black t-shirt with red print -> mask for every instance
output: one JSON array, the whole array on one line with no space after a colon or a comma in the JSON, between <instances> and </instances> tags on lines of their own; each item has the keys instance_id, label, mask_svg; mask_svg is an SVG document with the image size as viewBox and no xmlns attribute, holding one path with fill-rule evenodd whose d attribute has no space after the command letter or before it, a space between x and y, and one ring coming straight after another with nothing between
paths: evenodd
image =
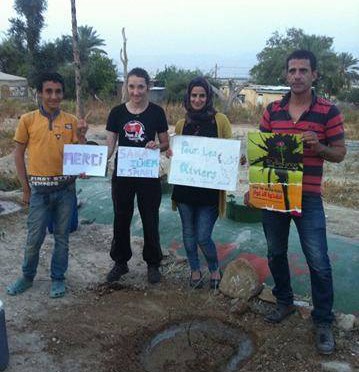
<instances>
[{"instance_id":1,"label":"black t-shirt with red print","mask_svg":"<svg viewBox=\"0 0 359 372\"><path fill-rule=\"evenodd\" d=\"M168 126L164 110L159 106L151 102L150 102L147 108L140 114L133 114L129 112L125 104L122 104L113 108L108 117L106 129L112 132L118 133L118 146L141 147L145 147L147 142L155 140L156 133L162 133L168 131Z\"/></svg>"}]
</instances>

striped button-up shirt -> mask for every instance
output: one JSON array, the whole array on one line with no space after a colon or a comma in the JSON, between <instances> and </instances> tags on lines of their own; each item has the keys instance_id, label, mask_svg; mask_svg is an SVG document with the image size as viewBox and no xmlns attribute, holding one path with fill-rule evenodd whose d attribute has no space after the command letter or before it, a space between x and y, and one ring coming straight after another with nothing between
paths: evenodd
<instances>
[{"instance_id":1,"label":"striped button-up shirt","mask_svg":"<svg viewBox=\"0 0 359 372\"><path fill-rule=\"evenodd\" d=\"M281 100L275 101L268 105L264 113L260 123L260 130L263 132L268 132L288 134L300 134L306 131L311 131L316 133L320 142L325 145L344 138L343 118L340 112L336 106L330 102L318 96L313 92L311 106L301 116L297 122L294 122L289 113L289 106L290 92ZM304 144L303 165L304 165L303 180L303 194L316 195L321 194L321 183L323 171L323 158L319 156L308 146Z\"/></svg>"}]
</instances>

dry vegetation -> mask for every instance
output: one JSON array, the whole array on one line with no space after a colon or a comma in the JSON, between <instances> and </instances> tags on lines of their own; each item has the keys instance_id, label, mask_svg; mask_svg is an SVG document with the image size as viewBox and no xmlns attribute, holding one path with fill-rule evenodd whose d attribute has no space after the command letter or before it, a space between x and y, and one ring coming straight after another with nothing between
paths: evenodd
<instances>
[{"instance_id":1,"label":"dry vegetation","mask_svg":"<svg viewBox=\"0 0 359 372\"><path fill-rule=\"evenodd\" d=\"M359 201L356 197L359 191L358 181L353 180L352 174L359 174L355 161L351 161L344 164L344 168L345 175L340 179L331 176L330 171L325 170L325 174L328 175L324 183L324 197L327 202L344 206L357 208L359 205ZM34 102L21 102L11 100L0 103L0 158L10 154L14 147L12 139L14 134L14 129L1 125L7 118L18 119L20 115L37 107ZM107 117L111 108L119 103L117 100L103 102L90 99L85 102L85 113L90 113L88 120L90 125L102 125L106 124ZM245 108L235 104L228 113L228 118L232 124L244 124L249 123L255 125L259 123L263 110L261 106L249 108ZM346 139L355 140L359 140L359 109L349 106L340 107L344 115L345 121ZM175 125L178 120L184 117L185 111L182 104L169 104L163 105L170 126ZM4 189L10 189L19 186L17 180L5 180L0 176L0 186ZM75 114L75 102L65 100L62 105L63 109L68 112ZM221 107L217 105L218 111L221 111Z\"/></svg>"},{"instance_id":2,"label":"dry vegetation","mask_svg":"<svg viewBox=\"0 0 359 372\"><path fill-rule=\"evenodd\" d=\"M340 107L340 108L344 116L345 122L345 131L346 139L353 140L359 140L359 108L351 107L349 106Z\"/></svg>"},{"instance_id":3,"label":"dry vegetation","mask_svg":"<svg viewBox=\"0 0 359 372\"><path fill-rule=\"evenodd\" d=\"M350 181L339 182L331 180L324 180L324 190L323 194L324 200L328 203L334 204L350 208L357 209L359 208L359 201L358 197L359 191L359 186L358 182Z\"/></svg>"}]
</instances>

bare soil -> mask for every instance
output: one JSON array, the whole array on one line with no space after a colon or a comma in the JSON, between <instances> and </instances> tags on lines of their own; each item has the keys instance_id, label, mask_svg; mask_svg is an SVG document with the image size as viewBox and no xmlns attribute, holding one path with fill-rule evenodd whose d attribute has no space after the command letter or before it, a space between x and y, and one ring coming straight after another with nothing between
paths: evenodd
<instances>
[{"instance_id":1,"label":"bare soil","mask_svg":"<svg viewBox=\"0 0 359 372\"><path fill-rule=\"evenodd\" d=\"M278 325L271 325L263 322L263 315L272 305L255 298L234 312L234 301L217 292L210 291L208 282L200 291L188 288L188 271L186 262L179 262L170 254L165 257L162 268L163 280L159 285L147 284L146 267L142 259L142 238L132 237L134 255L129 264L131 271L112 287L105 283L105 277L112 264L109 254L112 231L112 226L83 224L70 236L70 264L67 276L67 294L63 299L49 299L50 280L49 270L53 240L51 235L46 237L41 253L37 277L32 288L23 294L15 297L6 295L6 286L20 274L23 254L22 249L26 236L26 209L17 212L0 216L0 297L5 306L10 357L10 364L7 371L45 372L54 371L68 372L91 371L107 372L168 371L220 371L233 351L233 345L211 337L189 337L170 346L156 348L150 364L144 365L143 353L155 335L176 324L206 320L221 322L242 333L253 342L254 352L248 360L240 364L240 370L249 372L258 371L320 371L322 362L334 360L349 363L353 371L359 368L359 329L347 332L334 328L337 341L336 352L327 358L315 352L311 321L297 313ZM359 239L358 230L359 211L327 205L328 231ZM0 200L20 201L20 192L0 193Z\"/></svg>"}]
</instances>

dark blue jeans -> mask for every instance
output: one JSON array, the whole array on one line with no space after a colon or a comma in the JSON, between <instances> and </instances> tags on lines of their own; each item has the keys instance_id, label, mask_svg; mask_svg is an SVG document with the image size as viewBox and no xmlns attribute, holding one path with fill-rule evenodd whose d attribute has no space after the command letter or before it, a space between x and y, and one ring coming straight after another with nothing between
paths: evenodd
<instances>
[{"instance_id":1,"label":"dark blue jeans","mask_svg":"<svg viewBox=\"0 0 359 372\"><path fill-rule=\"evenodd\" d=\"M198 246L200 247L206 259L210 273L218 270L218 262L216 246L211 237L212 232L216 221L218 217L218 206L198 206L182 203L178 203L178 208L182 222L183 240L188 259L190 265L191 271L198 271L200 268L200 264L198 254Z\"/></svg>"},{"instance_id":2,"label":"dark blue jeans","mask_svg":"<svg viewBox=\"0 0 359 372\"><path fill-rule=\"evenodd\" d=\"M22 268L24 276L32 281L36 275L39 259L39 252L45 237L47 225L50 218L54 223L54 229L53 233L55 242L51 263L51 278L54 280L64 280L68 265L69 237L69 230L72 211L76 196L75 183L73 183L60 190L47 193L41 193L32 188L30 202L30 208L27 222L28 230L26 246L25 247L24 260Z\"/></svg>"},{"instance_id":3,"label":"dark blue jeans","mask_svg":"<svg viewBox=\"0 0 359 372\"><path fill-rule=\"evenodd\" d=\"M292 216L288 213L275 212L266 210L263 210L263 225L268 247L268 262L275 284L273 291L273 295L277 298L277 302L288 305L293 303L293 293L290 281L290 275L287 255L288 247L288 238L291 220L293 219L296 225L300 240L302 249L306 259L310 272L313 308L312 315L314 323L331 323L334 317L332 312L333 302L333 291L332 274L330 262L327 252L327 244L325 218L321 196L303 196L302 205L302 216L298 217Z\"/></svg>"}]
</instances>

